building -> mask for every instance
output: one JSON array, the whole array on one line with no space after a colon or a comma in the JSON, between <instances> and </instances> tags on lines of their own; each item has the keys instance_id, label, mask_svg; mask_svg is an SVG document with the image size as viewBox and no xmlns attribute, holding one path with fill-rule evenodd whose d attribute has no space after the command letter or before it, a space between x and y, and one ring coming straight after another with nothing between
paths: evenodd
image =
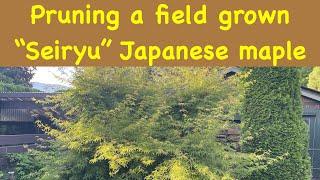
<instances>
[{"instance_id":1,"label":"building","mask_svg":"<svg viewBox=\"0 0 320 180\"><path fill-rule=\"evenodd\" d=\"M0 153L11 153L22 152L26 151L28 146L33 146L36 142L37 138L41 137L45 137L42 131L36 127L34 121L39 119L46 120L46 118L40 114L43 114L41 105L37 104L35 100L40 100L52 94L44 93L22 93L0 93Z\"/></svg>"},{"instance_id":2,"label":"building","mask_svg":"<svg viewBox=\"0 0 320 180\"><path fill-rule=\"evenodd\" d=\"M309 129L309 151L312 162L312 167L313 177L316 178L320 179L320 92L315 90L304 87L301 88L302 100L304 108L303 116L305 121L308 125Z\"/></svg>"}]
</instances>

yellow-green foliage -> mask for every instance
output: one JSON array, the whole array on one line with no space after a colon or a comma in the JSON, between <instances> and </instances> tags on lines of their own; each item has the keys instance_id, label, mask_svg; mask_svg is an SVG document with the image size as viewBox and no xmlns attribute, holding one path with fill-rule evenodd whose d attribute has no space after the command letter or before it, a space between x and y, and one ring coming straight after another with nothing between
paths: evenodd
<instances>
[{"instance_id":1,"label":"yellow-green foliage","mask_svg":"<svg viewBox=\"0 0 320 180\"><path fill-rule=\"evenodd\" d=\"M314 67L312 72L310 73L309 78L308 87L318 90L320 90L320 67Z\"/></svg>"},{"instance_id":2,"label":"yellow-green foliage","mask_svg":"<svg viewBox=\"0 0 320 180\"><path fill-rule=\"evenodd\" d=\"M236 79L223 80L222 69L210 68L112 68L87 68L78 70L75 75L74 87L67 92L56 97L50 101L56 103L56 108L60 108L68 115L66 119L52 119L58 128L54 129L43 126L49 134L56 139L54 144L67 157L80 157L71 159L63 165L65 169L60 176L69 179L77 179L80 175L85 176L89 179L199 179L232 179L250 174L250 164L254 162L256 157L238 153L217 141L216 135L223 129L227 128L239 103L239 85ZM80 161L81 166L73 168L72 164Z\"/></svg>"}]
</instances>

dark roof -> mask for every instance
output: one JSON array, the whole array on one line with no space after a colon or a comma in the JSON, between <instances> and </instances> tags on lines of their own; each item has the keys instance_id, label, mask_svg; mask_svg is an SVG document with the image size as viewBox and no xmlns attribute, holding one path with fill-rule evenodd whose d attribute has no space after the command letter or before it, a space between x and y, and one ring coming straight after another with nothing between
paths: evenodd
<instances>
[{"instance_id":1,"label":"dark roof","mask_svg":"<svg viewBox=\"0 0 320 180\"><path fill-rule=\"evenodd\" d=\"M55 93L51 93L33 92L0 92L0 101L31 101L35 99L43 99L49 96L55 95Z\"/></svg>"},{"instance_id":2,"label":"dark roof","mask_svg":"<svg viewBox=\"0 0 320 180\"><path fill-rule=\"evenodd\" d=\"M320 92L316 90L306 87L302 86L301 89L301 95L304 97L320 102Z\"/></svg>"},{"instance_id":3,"label":"dark roof","mask_svg":"<svg viewBox=\"0 0 320 180\"><path fill-rule=\"evenodd\" d=\"M229 67L231 68L227 68L224 73L226 74L231 73L236 73L241 72L241 69L237 67Z\"/></svg>"},{"instance_id":4,"label":"dark roof","mask_svg":"<svg viewBox=\"0 0 320 180\"><path fill-rule=\"evenodd\" d=\"M241 71L241 69L237 67L232 67L228 68L223 72L224 76L226 79L232 76L233 76Z\"/></svg>"}]
</instances>

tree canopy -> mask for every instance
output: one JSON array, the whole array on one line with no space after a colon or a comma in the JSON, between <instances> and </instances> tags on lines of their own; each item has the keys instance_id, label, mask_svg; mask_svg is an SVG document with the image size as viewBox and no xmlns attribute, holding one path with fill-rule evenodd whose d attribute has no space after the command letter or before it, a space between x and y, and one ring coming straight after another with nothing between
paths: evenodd
<instances>
[{"instance_id":1,"label":"tree canopy","mask_svg":"<svg viewBox=\"0 0 320 180\"><path fill-rule=\"evenodd\" d=\"M30 82L33 77L34 73L33 72L35 68L27 67L0 67L0 87L1 91L12 92L30 91L34 91Z\"/></svg>"},{"instance_id":2,"label":"tree canopy","mask_svg":"<svg viewBox=\"0 0 320 180\"><path fill-rule=\"evenodd\" d=\"M54 104L52 112L63 111L66 117L62 119L57 117L50 113L56 128L39 123L44 130L56 140L49 143L49 150L33 156L43 167L34 167L36 173L31 174L34 179L96 179L231 179L247 177L254 169L261 167L257 164L259 159L256 155L237 152L227 143L222 142L217 139L217 135L223 130L231 126L230 122L233 118L240 101L241 91L240 84L236 78L225 80L222 73L223 69L215 68L87 68L76 71L73 83L73 88L45 102Z\"/></svg>"}]
</instances>

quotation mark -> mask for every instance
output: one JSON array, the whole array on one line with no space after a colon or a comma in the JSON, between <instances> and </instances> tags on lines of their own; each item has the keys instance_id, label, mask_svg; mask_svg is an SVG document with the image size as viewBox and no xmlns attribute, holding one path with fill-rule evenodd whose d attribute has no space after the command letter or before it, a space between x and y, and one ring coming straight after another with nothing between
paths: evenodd
<instances>
[{"instance_id":1,"label":"quotation mark","mask_svg":"<svg viewBox=\"0 0 320 180\"><path fill-rule=\"evenodd\" d=\"M102 46L110 47L112 43L112 39L103 38L100 44ZM24 39L22 38L17 39L16 37L15 42L15 44L18 48L22 46L24 46L22 47L26 46L26 43Z\"/></svg>"},{"instance_id":2,"label":"quotation mark","mask_svg":"<svg viewBox=\"0 0 320 180\"><path fill-rule=\"evenodd\" d=\"M110 47L112 42L112 39L109 39L103 38L101 42L101 46L103 46Z\"/></svg>"},{"instance_id":3,"label":"quotation mark","mask_svg":"<svg viewBox=\"0 0 320 180\"><path fill-rule=\"evenodd\" d=\"M22 46L26 46L25 40L22 38L18 38L20 39L15 39L15 44L18 48Z\"/></svg>"}]
</instances>

